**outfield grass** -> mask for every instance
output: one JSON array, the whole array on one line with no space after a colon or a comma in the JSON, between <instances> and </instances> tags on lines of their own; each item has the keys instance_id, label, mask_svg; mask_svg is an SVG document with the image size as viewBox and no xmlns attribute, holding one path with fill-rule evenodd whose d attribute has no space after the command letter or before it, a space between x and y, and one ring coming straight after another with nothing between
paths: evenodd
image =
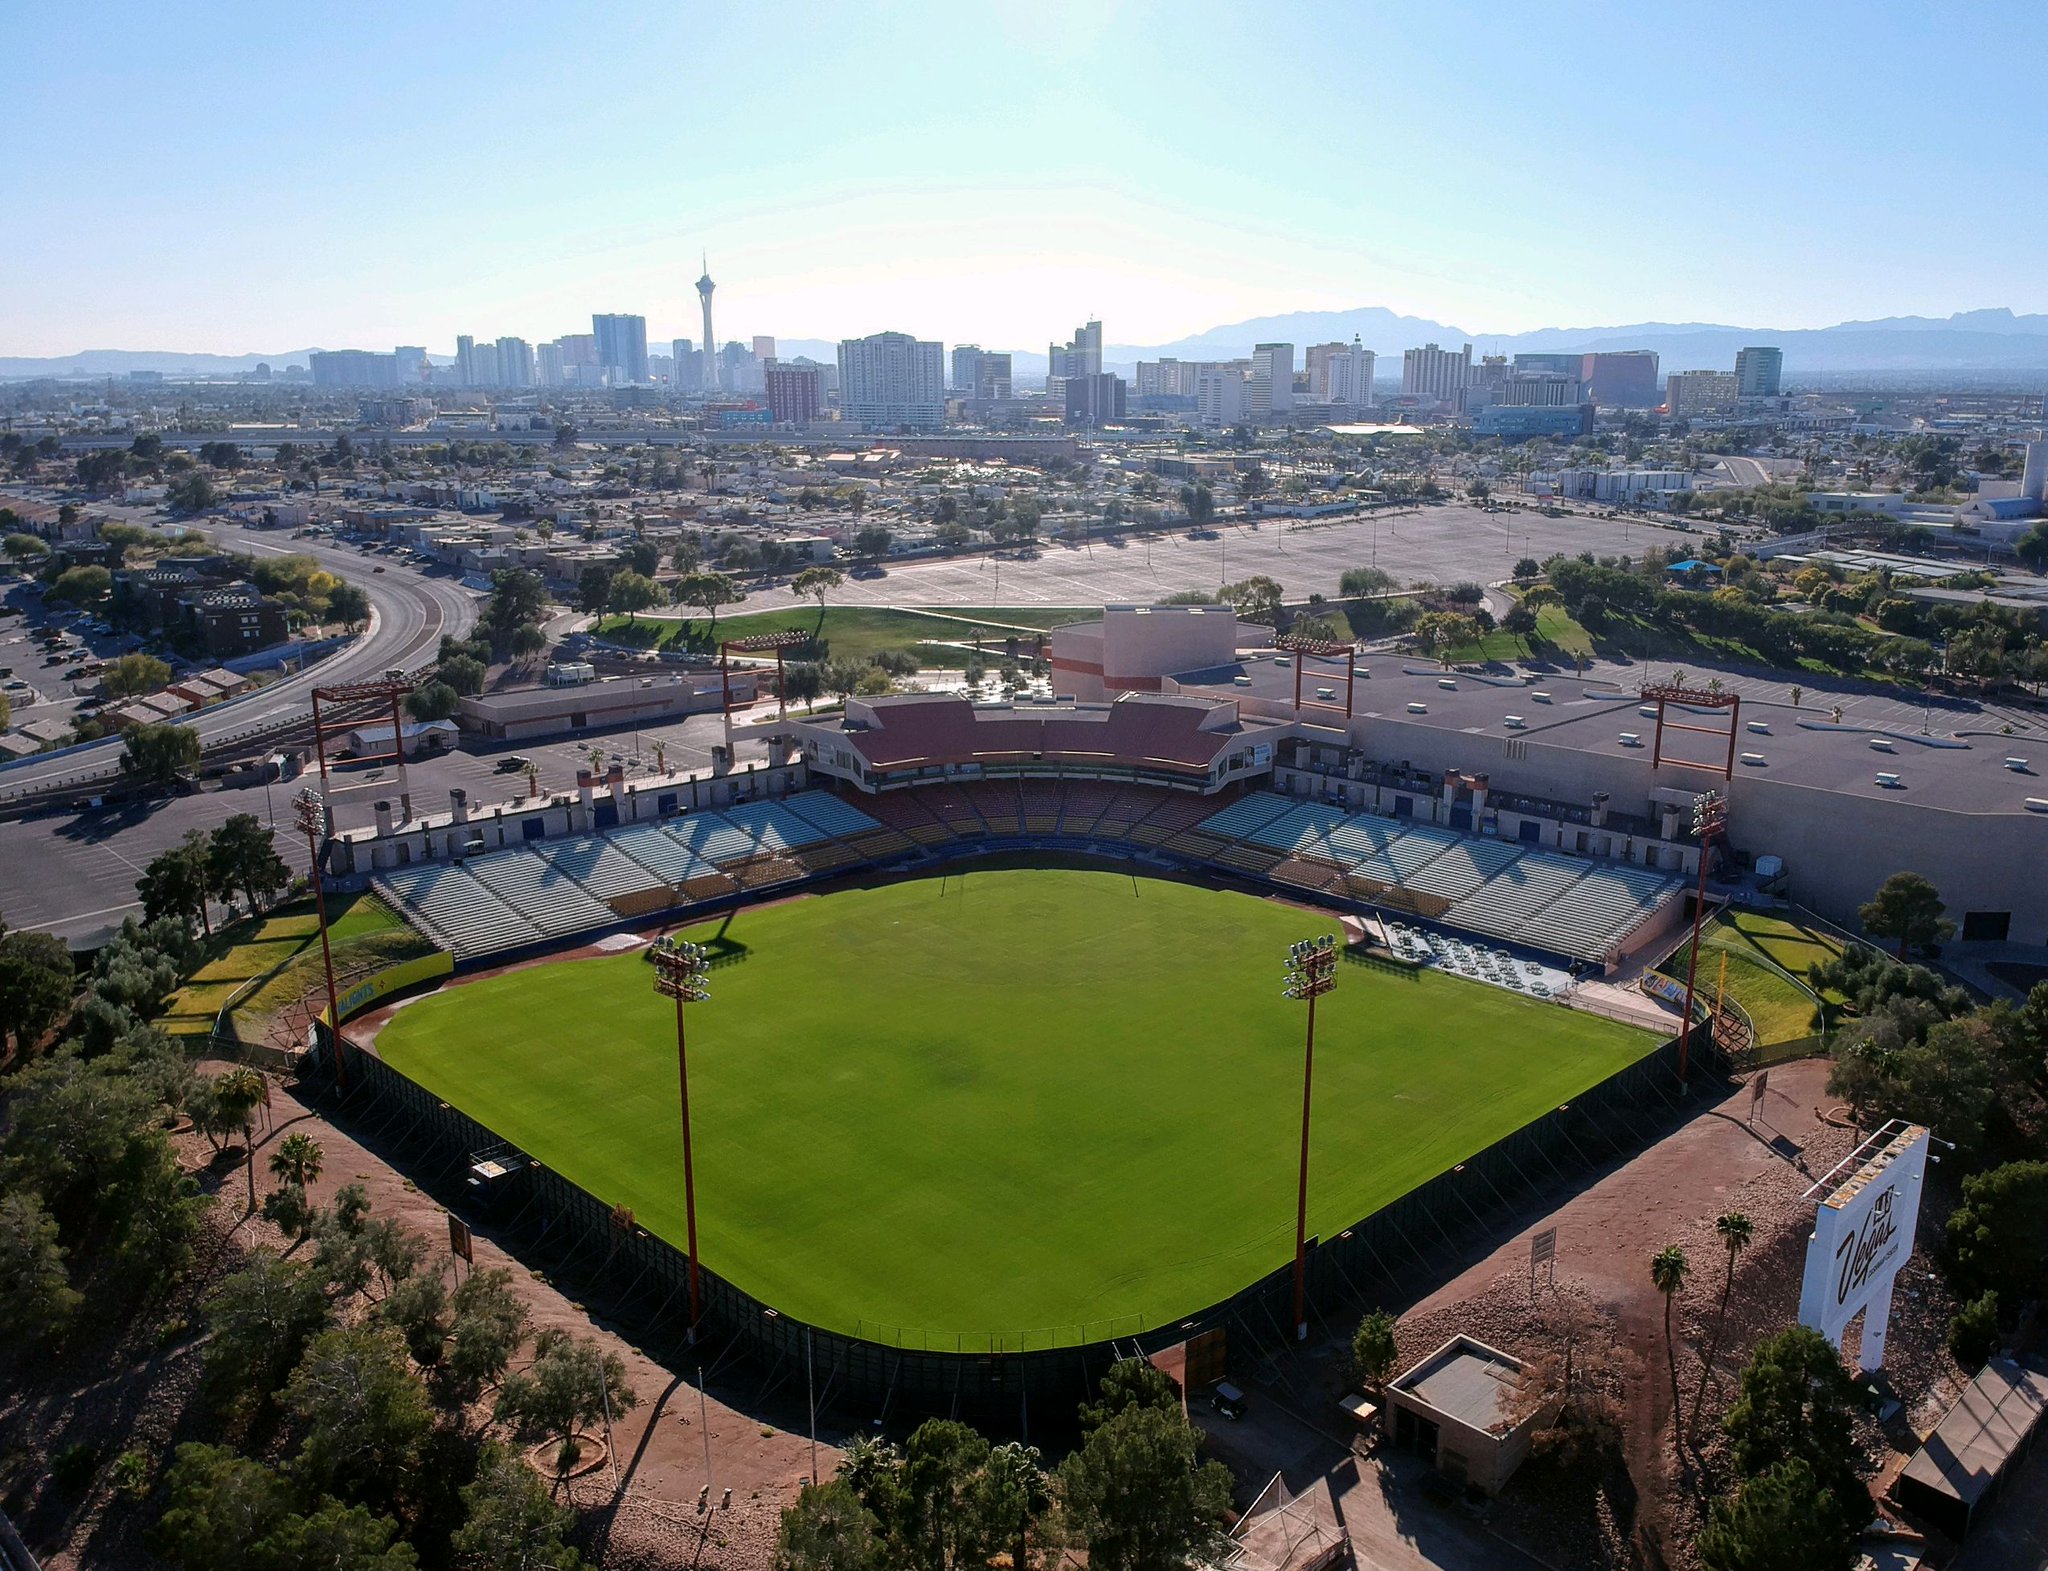
<instances>
[{"instance_id":1,"label":"outfield grass","mask_svg":"<svg viewBox=\"0 0 2048 1571\"><path fill-rule=\"evenodd\" d=\"M933 1347L1030 1332L1031 1346L1164 1324L1220 1300L1292 1258L1303 1013L1279 996L1286 944L1334 928L1331 918L1243 895L1101 872L993 869L751 909L691 936L729 946L689 1024L702 1254L706 1265L780 1310L831 1328L889 1340L893 1328L929 1328ZM395 1014L376 1044L391 1064L666 1239L684 1238L672 1014L641 954L533 966L444 990ZM1311 1231L1331 1234L1608 1076L1654 1046L1648 1034L1475 983L1347 965L1319 1014Z\"/></svg>"}]
</instances>

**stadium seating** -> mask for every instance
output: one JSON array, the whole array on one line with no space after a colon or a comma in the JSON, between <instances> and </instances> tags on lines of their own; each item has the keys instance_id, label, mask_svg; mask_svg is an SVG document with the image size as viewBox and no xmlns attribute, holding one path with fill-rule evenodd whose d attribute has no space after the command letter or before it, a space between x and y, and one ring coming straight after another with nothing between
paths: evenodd
<instances>
[{"instance_id":1,"label":"stadium seating","mask_svg":"<svg viewBox=\"0 0 2048 1571\"><path fill-rule=\"evenodd\" d=\"M591 836L562 841L537 843L534 850L600 900L609 901L615 897L660 888L674 880L663 878L603 837Z\"/></svg>"},{"instance_id":2,"label":"stadium seating","mask_svg":"<svg viewBox=\"0 0 2048 1571\"><path fill-rule=\"evenodd\" d=\"M1356 900L1440 924L1589 961L1607 959L1682 886L1674 876L1628 865L1583 860L1531 846L1254 790L1230 802L1147 786L1031 778L936 784L852 802L820 789L494 853L462 863L389 870L377 880L396 904L463 960L615 924L621 920L775 887L995 835L1143 847L1291 889Z\"/></svg>"},{"instance_id":3,"label":"stadium seating","mask_svg":"<svg viewBox=\"0 0 2048 1571\"><path fill-rule=\"evenodd\" d=\"M811 790L788 797L783 804L789 811L805 820L830 837L845 839L881 827L877 819L866 812L825 791Z\"/></svg>"},{"instance_id":4,"label":"stadium seating","mask_svg":"<svg viewBox=\"0 0 2048 1571\"><path fill-rule=\"evenodd\" d=\"M543 933L560 936L610 924L615 918L611 910L535 850L520 848L473 858L465 864L478 881L490 888Z\"/></svg>"},{"instance_id":5,"label":"stadium seating","mask_svg":"<svg viewBox=\"0 0 2048 1571\"><path fill-rule=\"evenodd\" d=\"M400 909L409 912L457 958L466 959L541 941L547 935L460 864L434 864L385 871L377 881L382 892Z\"/></svg>"}]
</instances>

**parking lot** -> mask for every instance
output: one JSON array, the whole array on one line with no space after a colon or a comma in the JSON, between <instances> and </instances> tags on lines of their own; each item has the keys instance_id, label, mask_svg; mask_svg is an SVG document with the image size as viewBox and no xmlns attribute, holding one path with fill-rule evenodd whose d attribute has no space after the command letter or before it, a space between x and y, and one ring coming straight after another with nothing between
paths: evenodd
<instances>
[{"instance_id":1,"label":"parking lot","mask_svg":"<svg viewBox=\"0 0 2048 1571\"><path fill-rule=\"evenodd\" d=\"M193 829L212 830L232 814L251 813L280 827L280 850L296 871L305 867L304 841L291 831L291 802L301 782L251 772L229 784L155 802L95 810L76 810L0 824L0 912L9 927L47 930L76 943L110 931L127 916L140 914L133 889L146 863ZM573 791L577 769L590 767L592 747L601 749L607 767L615 757L633 779L654 773L654 743L663 742L668 769L680 773L710 769L712 746L722 739L721 719L715 713L639 731L630 729L545 742L482 744L488 751L446 753L408 762L407 775L416 814L446 813L450 787L463 787L477 810L525 794L525 771L504 766L515 756L538 764L543 792ZM344 829L374 822L374 802L397 796L396 770L389 766L337 767L332 776L337 822ZM740 766L765 756L766 746L750 714L735 714L735 748ZM773 705L761 705L760 715L774 714Z\"/></svg>"},{"instance_id":2,"label":"parking lot","mask_svg":"<svg viewBox=\"0 0 2048 1571\"><path fill-rule=\"evenodd\" d=\"M139 646L134 636L114 633L103 623L78 617L70 608L58 605L45 606L35 585L17 582L0 595L0 685L9 700L14 727L37 721L53 721L68 730L83 704L89 706L98 682L91 668Z\"/></svg>"},{"instance_id":3,"label":"parking lot","mask_svg":"<svg viewBox=\"0 0 2048 1571\"><path fill-rule=\"evenodd\" d=\"M1540 560L1557 553L1638 556L1655 546L1686 549L1687 535L1658 520L1605 518L1569 512L1554 518L1530 509L1488 511L1478 504L1452 503L1329 522L1268 518L1240 525L1217 522L1208 532L1214 539L1190 539L1184 530L1108 541L1040 544L1034 553L898 563L872 576L850 576L833 603L905 606L1094 606L1117 603L1153 603L1173 594L1264 575L1279 581L1291 602L1316 594L1336 599L1342 574L1353 567L1376 566L1400 583L1496 582L1510 576L1515 561L1525 556Z\"/></svg>"}]
</instances>

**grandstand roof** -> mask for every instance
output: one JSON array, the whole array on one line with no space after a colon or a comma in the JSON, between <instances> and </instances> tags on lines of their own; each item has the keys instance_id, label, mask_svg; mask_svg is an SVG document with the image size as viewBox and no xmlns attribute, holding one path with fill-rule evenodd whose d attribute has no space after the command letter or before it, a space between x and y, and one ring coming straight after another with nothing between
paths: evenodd
<instances>
[{"instance_id":1,"label":"grandstand roof","mask_svg":"<svg viewBox=\"0 0 2048 1571\"><path fill-rule=\"evenodd\" d=\"M1810 694L1804 706L1744 699L1736 743L1738 780L1824 790L1968 813L2028 814L2027 799L2048 796L2048 739L1999 733L1997 721L1974 706L1948 700L1933 708L1928 733L1896 720L1858 723L1852 712L1836 726L1825 692ZM1414 656L1359 657L1353 728L1370 751L1375 724L1413 725L1499 741L1513 738L1534 746L1560 746L1649 768L1655 717L1642 714L1639 695L1600 677L1578 677L1569 671L1533 676L1448 671ZM1183 693L1234 696L1292 705L1296 672L1268 655L1178 677ZM1693 735L1667 746L1687 757L1704 757L1726 744ZM1304 724L1333 725L1326 712L1304 711ZM2006 765L2009 756L2029 759L2026 773ZM1879 784L1878 773L1898 775L1898 786ZM1625 744L1622 733L1636 733L1641 746ZM1713 717L1693 717L1702 725L1726 723Z\"/></svg>"},{"instance_id":2,"label":"grandstand roof","mask_svg":"<svg viewBox=\"0 0 2048 1571\"><path fill-rule=\"evenodd\" d=\"M1039 703L978 707L965 698L949 695L914 695L849 702L844 718L832 729L873 768L885 770L959 763L1025 760L1131 763L1173 769L1207 771L1219 755L1242 743L1246 733L1280 729L1269 722L1241 721L1234 700L1127 693L1109 704Z\"/></svg>"}]
</instances>

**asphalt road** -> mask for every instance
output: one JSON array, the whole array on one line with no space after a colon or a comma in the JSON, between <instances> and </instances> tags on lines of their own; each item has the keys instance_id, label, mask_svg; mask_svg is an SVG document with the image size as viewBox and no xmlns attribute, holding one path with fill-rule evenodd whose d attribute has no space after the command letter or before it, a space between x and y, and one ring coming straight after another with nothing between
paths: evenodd
<instances>
[{"instance_id":1,"label":"asphalt road","mask_svg":"<svg viewBox=\"0 0 2048 1571\"><path fill-rule=\"evenodd\" d=\"M1639 555L1653 544L1684 549L1688 536L1656 520L1612 520L1574 513L1553 519L1531 510L1488 513L1478 506L1456 503L1333 523L1272 519L1239 526L1217 524L1215 540L1189 540L1183 532L1162 532L1149 541L1126 538L1115 544L1044 544L1030 560L982 557L901 563L871 577L850 577L832 603L898 606L1083 606L1155 602L1182 590L1208 590L1258 574L1275 578L1292 602L1316 593L1335 600L1341 575L1353 567L1377 566L1400 583L1495 582L1509 577L1516 559L1590 550L1598 555Z\"/></svg>"},{"instance_id":2,"label":"asphalt road","mask_svg":"<svg viewBox=\"0 0 2048 1571\"><path fill-rule=\"evenodd\" d=\"M304 839L291 830L291 801L302 782L296 779L265 785L254 779L152 803L94 812L67 811L0 824L0 912L9 927L53 932L80 947L88 947L139 909L134 886L147 862L194 829L211 830L236 813L251 813L280 827L279 850L296 870L305 867ZM654 741L665 743L667 766L677 773L709 771L711 746L723 738L720 717L710 714L647 730L625 730L554 742L505 744L483 753L455 752L408 764L407 781L417 815L446 812L450 787L466 788L473 810L518 797L526 787L523 773L499 771L501 761L517 753L540 764L543 791L572 788L577 768L588 766L593 745L618 758L633 779L654 773ZM337 824L345 829L373 822L375 801L398 794L394 769L335 770L332 778ZM735 723L736 752L742 764L765 755L765 745L746 724Z\"/></svg>"},{"instance_id":3,"label":"asphalt road","mask_svg":"<svg viewBox=\"0 0 2048 1571\"><path fill-rule=\"evenodd\" d=\"M420 574L391 562L380 575L360 553L328 544L209 520L194 527L222 548L255 556L309 555L338 576L365 589L374 612L369 629L356 642L307 670L266 687L260 696L192 717L190 723L206 744L281 719L306 706L311 687L373 678L392 668L413 666L431 658L443 634L462 634L475 622L477 597L453 579ZM118 755L121 743L113 740L42 762L23 764L0 775L0 798L101 776ZM146 527L163 522L153 510L113 505L95 508L117 519Z\"/></svg>"}]
</instances>

